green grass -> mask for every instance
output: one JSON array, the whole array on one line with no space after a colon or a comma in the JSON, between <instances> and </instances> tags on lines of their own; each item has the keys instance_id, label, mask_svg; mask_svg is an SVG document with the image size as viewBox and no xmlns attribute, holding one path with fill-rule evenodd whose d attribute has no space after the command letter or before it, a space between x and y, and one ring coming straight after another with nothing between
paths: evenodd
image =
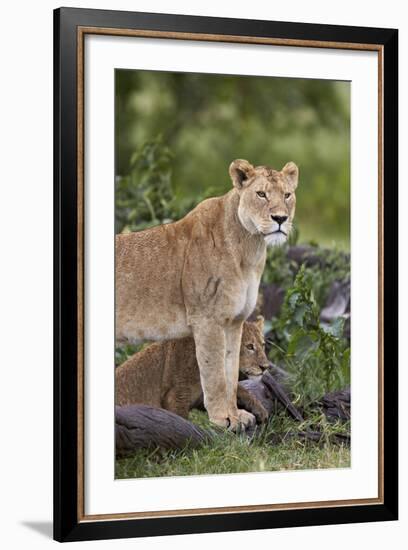
<instances>
[{"instance_id":1,"label":"green grass","mask_svg":"<svg viewBox=\"0 0 408 550\"><path fill-rule=\"evenodd\" d=\"M163 477L187 475L200 475L311 469L343 468L350 467L350 450L346 445L331 443L330 436L335 433L349 434L349 423L329 423L319 411L308 414L308 420L301 424L291 419L283 412L273 415L267 424L257 430L251 439L244 434L238 435L226 430L218 430L212 441L197 449L187 447L176 451L150 450L140 450L132 456L116 461L115 478ZM309 428L323 432L323 437L319 443L302 440L296 437L284 437L291 432L303 431ZM214 430L205 412L195 410L190 413L190 420L206 430Z\"/></svg>"}]
</instances>

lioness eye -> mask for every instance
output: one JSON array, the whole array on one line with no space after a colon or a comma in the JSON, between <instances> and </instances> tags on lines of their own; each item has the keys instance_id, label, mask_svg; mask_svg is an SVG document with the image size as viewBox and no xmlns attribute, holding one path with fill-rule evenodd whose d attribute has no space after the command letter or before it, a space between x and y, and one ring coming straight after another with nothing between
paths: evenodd
<instances>
[{"instance_id":1,"label":"lioness eye","mask_svg":"<svg viewBox=\"0 0 408 550\"><path fill-rule=\"evenodd\" d=\"M266 198L266 194L265 193L261 191L258 191L256 192L259 197L262 198Z\"/></svg>"},{"instance_id":2,"label":"lioness eye","mask_svg":"<svg viewBox=\"0 0 408 550\"><path fill-rule=\"evenodd\" d=\"M247 349L253 351L254 349L254 348L253 344L249 344L245 347L247 347Z\"/></svg>"},{"instance_id":3,"label":"lioness eye","mask_svg":"<svg viewBox=\"0 0 408 550\"><path fill-rule=\"evenodd\" d=\"M285 193L284 196L285 200L289 199L291 195L291 193Z\"/></svg>"}]
</instances>

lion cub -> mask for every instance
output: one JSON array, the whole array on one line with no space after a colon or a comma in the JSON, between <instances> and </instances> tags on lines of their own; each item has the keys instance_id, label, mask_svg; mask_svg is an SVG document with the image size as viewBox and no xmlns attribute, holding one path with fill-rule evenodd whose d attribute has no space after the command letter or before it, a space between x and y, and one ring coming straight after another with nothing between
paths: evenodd
<instances>
[{"instance_id":1,"label":"lion cub","mask_svg":"<svg viewBox=\"0 0 408 550\"><path fill-rule=\"evenodd\" d=\"M116 369L115 378L116 405L125 405L141 403L159 407L169 410L185 418L195 403L202 401L202 390L195 349L194 338L186 337L152 344L141 351L136 353ZM269 363L264 350L264 338L263 334L264 318L259 316L255 322L244 322L240 353L240 373L246 377L260 375L267 368ZM253 413L259 423L265 421L268 415L264 406L244 388L239 385L237 395L238 405Z\"/></svg>"}]
</instances>

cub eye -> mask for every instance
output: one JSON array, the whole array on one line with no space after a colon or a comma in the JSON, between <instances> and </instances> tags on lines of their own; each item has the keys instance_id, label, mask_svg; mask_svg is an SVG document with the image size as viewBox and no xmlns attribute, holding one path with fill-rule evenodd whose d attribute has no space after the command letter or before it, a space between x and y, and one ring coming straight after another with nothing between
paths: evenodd
<instances>
[{"instance_id":1,"label":"cub eye","mask_svg":"<svg viewBox=\"0 0 408 550\"><path fill-rule=\"evenodd\" d=\"M291 193L285 193L284 196L285 200L289 199L291 197Z\"/></svg>"},{"instance_id":2,"label":"cub eye","mask_svg":"<svg viewBox=\"0 0 408 550\"><path fill-rule=\"evenodd\" d=\"M254 348L253 344L249 344L246 346L248 350L253 351L254 349Z\"/></svg>"},{"instance_id":3,"label":"cub eye","mask_svg":"<svg viewBox=\"0 0 408 550\"><path fill-rule=\"evenodd\" d=\"M261 191L257 191L256 194L261 198L266 198L266 194L265 193Z\"/></svg>"}]
</instances>

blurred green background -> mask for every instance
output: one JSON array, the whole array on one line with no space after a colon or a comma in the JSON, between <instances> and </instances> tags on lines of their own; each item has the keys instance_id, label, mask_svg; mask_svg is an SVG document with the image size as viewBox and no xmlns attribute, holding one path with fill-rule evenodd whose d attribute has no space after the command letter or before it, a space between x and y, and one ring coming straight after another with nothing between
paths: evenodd
<instances>
[{"instance_id":1,"label":"blurred green background","mask_svg":"<svg viewBox=\"0 0 408 550\"><path fill-rule=\"evenodd\" d=\"M267 164L279 169L291 159L300 167L300 182L297 193L297 211L295 220L300 242L314 242L321 245L348 249L350 228L350 86L348 82L302 79L145 71L115 70L116 98L115 120L116 156L116 231L136 230L181 217L205 197L224 194L232 187L227 169L234 158L245 158L254 165Z\"/></svg>"}]
</instances>

